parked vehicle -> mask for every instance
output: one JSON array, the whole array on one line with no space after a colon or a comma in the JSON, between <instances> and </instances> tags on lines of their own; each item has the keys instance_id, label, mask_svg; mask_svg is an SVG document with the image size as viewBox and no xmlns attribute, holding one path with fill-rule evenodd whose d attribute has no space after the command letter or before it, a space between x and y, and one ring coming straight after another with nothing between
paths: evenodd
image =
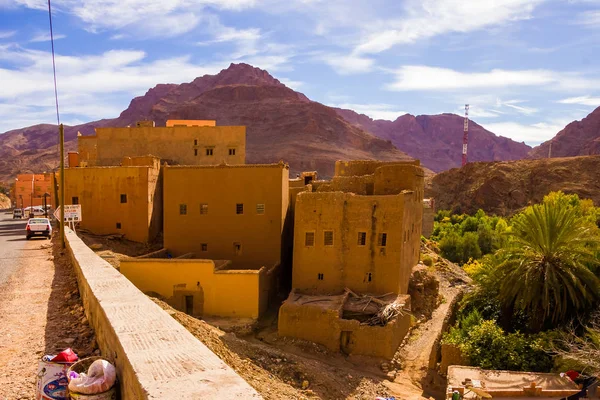
<instances>
[{"instance_id":1,"label":"parked vehicle","mask_svg":"<svg viewBox=\"0 0 600 400\"><path fill-rule=\"evenodd\" d=\"M50 222L48 218L31 218L28 222L26 228L26 237L29 241L29 239L34 236L43 236L50 240L52 233L52 227Z\"/></svg>"},{"instance_id":2,"label":"parked vehicle","mask_svg":"<svg viewBox=\"0 0 600 400\"><path fill-rule=\"evenodd\" d=\"M23 215L23 210L19 208L15 208L13 211L13 219L22 219Z\"/></svg>"}]
</instances>

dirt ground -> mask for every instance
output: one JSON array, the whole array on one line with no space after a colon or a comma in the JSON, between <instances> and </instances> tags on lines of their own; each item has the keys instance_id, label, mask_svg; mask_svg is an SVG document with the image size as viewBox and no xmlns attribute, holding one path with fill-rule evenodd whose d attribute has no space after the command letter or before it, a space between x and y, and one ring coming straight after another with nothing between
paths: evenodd
<instances>
[{"instance_id":1,"label":"dirt ground","mask_svg":"<svg viewBox=\"0 0 600 400\"><path fill-rule=\"evenodd\" d=\"M48 241L37 249L29 249L29 258L4 286L0 287L0 399L33 399L35 395L36 377L38 362L43 355L56 353L70 346L82 358L98 353L93 332L84 316L75 278L70 262L64 252L60 250L55 236L51 245Z\"/></svg>"},{"instance_id":2,"label":"dirt ground","mask_svg":"<svg viewBox=\"0 0 600 400\"><path fill-rule=\"evenodd\" d=\"M203 320L196 319L174 309L159 299L151 298L237 372L266 399L374 399L379 396L406 400L435 398L444 399L445 381L435 371L437 348L446 319L457 296L468 287L470 280L461 268L440 257L426 246L420 250L431 257L436 263L431 267L419 266L424 282L422 310L415 314L416 324L409 333L391 362L369 357L349 356L330 352L322 346L301 340L279 337L277 333L277 306L257 323L251 324L241 321L224 321L218 318ZM110 236L96 236L80 231L80 237L89 245L97 245L95 252L117 268L122 257L142 255L156 250L161 246L146 246ZM435 287L434 301L429 301L428 297L432 291L430 277L434 276L440 284Z\"/></svg>"}]
</instances>

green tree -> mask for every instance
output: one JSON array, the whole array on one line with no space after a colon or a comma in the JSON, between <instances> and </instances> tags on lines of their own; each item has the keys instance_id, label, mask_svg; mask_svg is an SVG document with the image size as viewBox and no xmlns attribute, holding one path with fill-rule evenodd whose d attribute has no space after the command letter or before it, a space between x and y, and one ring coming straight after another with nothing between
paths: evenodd
<instances>
[{"instance_id":1,"label":"green tree","mask_svg":"<svg viewBox=\"0 0 600 400\"><path fill-rule=\"evenodd\" d=\"M561 201L546 201L545 203L529 207L523 212L513 218L509 244L499 252L502 261L498 266L499 299L504 305L527 312L532 316L533 330L540 330L546 320L555 323L563 322L575 312L591 308L600 298L600 281L592 272L589 267L600 262L594 255L599 243L598 229L586 219L578 215L578 209Z\"/></svg>"},{"instance_id":2,"label":"green tree","mask_svg":"<svg viewBox=\"0 0 600 400\"><path fill-rule=\"evenodd\" d=\"M479 246L478 241L479 240L477 232L466 232L463 237L461 243L462 256L461 259L461 265L469 261L469 259L478 259L482 257L482 252Z\"/></svg>"},{"instance_id":3,"label":"green tree","mask_svg":"<svg viewBox=\"0 0 600 400\"><path fill-rule=\"evenodd\" d=\"M458 233L452 231L448 233L440 240L439 245L440 250L443 257L453 262L457 263L461 262L462 258L462 240Z\"/></svg>"}]
</instances>

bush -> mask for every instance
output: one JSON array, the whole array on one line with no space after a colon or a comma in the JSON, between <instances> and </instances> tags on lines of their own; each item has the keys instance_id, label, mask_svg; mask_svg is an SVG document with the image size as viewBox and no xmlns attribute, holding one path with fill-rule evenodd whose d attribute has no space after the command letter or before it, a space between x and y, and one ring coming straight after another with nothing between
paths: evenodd
<instances>
[{"instance_id":1,"label":"bush","mask_svg":"<svg viewBox=\"0 0 600 400\"><path fill-rule=\"evenodd\" d=\"M482 257L482 252L479 246L478 241L478 234L475 232L468 232L463 235L461 246L462 253L461 264L466 263L470 259L478 259Z\"/></svg>"},{"instance_id":2,"label":"bush","mask_svg":"<svg viewBox=\"0 0 600 400\"><path fill-rule=\"evenodd\" d=\"M462 260L462 238L455 232L450 232L440 240L439 245L440 250L443 257L453 262L458 263Z\"/></svg>"},{"instance_id":3,"label":"bush","mask_svg":"<svg viewBox=\"0 0 600 400\"><path fill-rule=\"evenodd\" d=\"M430 256L426 255L425 255L422 260L423 264L430 267L433 265L433 260Z\"/></svg>"},{"instance_id":4,"label":"bush","mask_svg":"<svg viewBox=\"0 0 600 400\"><path fill-rule=\"evenodd\" d=\"M450 343L458 346L470 365L487 369L492 369L522 371L549 372L553 365L552 357L544 350L553 339L553 334L525 335L519 332L507 333L492 320L484 320L477 311L473 311L457 322L456 326L451 329L444 337L444 343Z\"/></svg>"}]
</instances>

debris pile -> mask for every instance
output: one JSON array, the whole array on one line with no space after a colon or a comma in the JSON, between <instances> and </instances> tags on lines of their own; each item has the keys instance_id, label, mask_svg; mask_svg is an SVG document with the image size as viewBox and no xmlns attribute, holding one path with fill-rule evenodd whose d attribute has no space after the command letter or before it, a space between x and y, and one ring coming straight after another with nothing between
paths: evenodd
<instances>
[{"instance_id":1,"label":"debris pile","mask_svg":"<svg viewBox=\"0 0 600 400\"><path fill-rule=\"evenodd\" d=\"M400 315L403 315L405 304L396 301L397 297L394 293L390 293L375 296L366 294L358 294L347 288L345 289L348 296L343 308L343 315L344 319L353 319L361 321L361 325L380 326L384 326L389 322L393 320Z\"/></svg>"}]
</instances>

